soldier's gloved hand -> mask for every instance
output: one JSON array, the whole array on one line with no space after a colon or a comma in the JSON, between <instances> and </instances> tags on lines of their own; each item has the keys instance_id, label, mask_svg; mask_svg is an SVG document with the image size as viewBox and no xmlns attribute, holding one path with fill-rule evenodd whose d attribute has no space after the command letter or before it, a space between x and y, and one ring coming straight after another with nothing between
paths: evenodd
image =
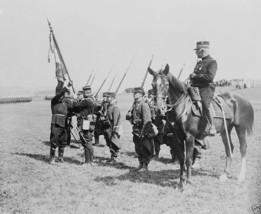
<instances>
[{"instance_id":1,"label":"soldier's gloved hand","mask_svg":"<svg viewBox=\"0 0 261 214\"><path fill-rule=\"evenodd\" d=\"M67 87L71 87L73 85L73 81L69 81L67 85Z\"/></svg>"},{"instance_id":2,"label":"soldier's gloved hand","mask_svg":"<svg viewBox=\"0 0 261 214\"><path fill-rule=\"evenodd\" d=\"M196 75L197 74L193 73L192 74L191 73L189 77L191 78L189 79L193 79Z\"/></svg>"}]
</instances>

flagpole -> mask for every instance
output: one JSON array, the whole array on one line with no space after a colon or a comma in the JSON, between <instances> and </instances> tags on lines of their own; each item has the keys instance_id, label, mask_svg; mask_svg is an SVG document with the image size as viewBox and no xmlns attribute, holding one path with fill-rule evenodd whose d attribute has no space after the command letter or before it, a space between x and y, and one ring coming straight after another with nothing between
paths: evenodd
<instances>
[{"instance_id":1,"label":"flagpole","mask_svg":"<svg viewBox=\"0 0 261 214\"><path fill-rule=\"evenodd\" d=\"M69 74L65 63L62 55L58 44L54 34L53 30L51 26L51 24L47 18L47 20L48 24L50 29L50 31L52 35L55 46L60 60L63 65L64 68L66 73L67 73L69 80L72 81ZM73 91L75 94L75 90L73 84L72 87Z\"/></svg>"}]
</instances>

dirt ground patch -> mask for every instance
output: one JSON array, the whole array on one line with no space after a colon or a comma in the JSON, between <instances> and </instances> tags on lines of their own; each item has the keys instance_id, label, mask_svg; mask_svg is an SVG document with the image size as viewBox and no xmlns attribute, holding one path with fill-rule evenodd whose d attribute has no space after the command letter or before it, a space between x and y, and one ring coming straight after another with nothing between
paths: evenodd
<instances>
[{"instance_id":1,"label":"dirt ground patch","mask_svg":"<svg viewBox=\"0 0 261 214\"><path fill-rule=\"evenodd\" d=\"M174 188L179 180L179 166L174 164L170 163L170 152L168 147L163 144L159 160L152 160L149 166L150 171L146 173L129 173L129 169L138 165L137 159L132 141L131 128L130 124L124 120L124 116L131 105L132 95L128 94L120 95L118 99L123 117L122 122L124 129L122 140L123 146L116 164L106 164L105 161L110 155L107 147L95 147L95 160L96 166L91 169L80 165L82 159L83 149L78 147L77 143L72 143L72 147L66 147L64 165L48 165L49 149L50 119L51 120L50 101L36 99L29 103L0 105L0 137L0 213L80 213L149 213L247 213L253 213L252 206L261 204L261 181L260 177L261 167L261 104L260 87L238 90L236 92L247 98L253 105L255 113L254 135L247 138L248 143L247 158L247 180L241 185L237 185L236 178L240 169L240 156L238 139L234 130L232 134L232 140L235 146L234 157L232 165L232 172L233 178L221 184L217 179L223 170L225 163L225 157L224 148L220 136L216 136L210 139L210 149L203 152L203 156L201 161L202 169L193 171L192 185L190 189L181 193ZM101 143L105 145L103 137L101 137Z\"/></svg>"}]
</instances>

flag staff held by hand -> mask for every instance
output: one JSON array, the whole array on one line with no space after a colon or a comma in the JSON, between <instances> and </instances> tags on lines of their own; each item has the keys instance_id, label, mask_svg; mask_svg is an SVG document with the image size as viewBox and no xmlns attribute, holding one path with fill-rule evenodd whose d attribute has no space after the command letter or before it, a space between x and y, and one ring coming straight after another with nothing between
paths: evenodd
<instances>
[{"instance_id":1,"label":"flag staff held by hand","mask_svg":"<svg viewBox=\"0 0 261 214\"><path fill-rule=\"evenodd\" d=\"M68 77L70 82L72 82L72 81L69 74L66 66L62 55L56 39L52 28L51 25L51 24L47 18L47 21L50 29L50 33L52 36L53 41L55 46L55 48L57 51L57 53L61 63L62 63L64 69L66 74L67 74ZM75 94L75 90L72 84L73 93L74 92Z\"/></svg>"}]
</instances>

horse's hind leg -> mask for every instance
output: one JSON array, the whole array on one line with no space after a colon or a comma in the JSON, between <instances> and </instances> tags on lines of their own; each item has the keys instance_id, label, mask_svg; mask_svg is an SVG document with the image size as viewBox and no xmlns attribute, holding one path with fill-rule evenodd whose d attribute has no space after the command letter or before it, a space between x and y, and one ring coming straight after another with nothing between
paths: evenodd
<instances>
[{"instance_id":1,"label":"horse's hind leg","mask_svg":"<svg viewBox=\"0 0 261 214\"><path fill-rule=\"evenodd\" d=\"M224 181L231 177L230 172L232 161L232 156L234 148L234 147L231 140L231 134L232 126L230 126L226 129L228 129L228 134L230 143L230 147L228 142L226 130L223 130L221 133L222 140L225 147L226 157L226 161L225 165L224 172L220 177L219 179L220 181Z\"/></svg>"},{"instance_id":2,"label":"horse's hind leg","mask_svg":"<svg viewBox=\"0 0 261 214\"><path fill-rule=\"evenodd\" d=\"M245 128L235 127L239 140L240 144L241 161L241 168L240 173L238 177L238 182L240 183L244 181L245 180L246 172L246 152L247 148L246 135L246 130Z\"/></svg>"}]
</instances>

